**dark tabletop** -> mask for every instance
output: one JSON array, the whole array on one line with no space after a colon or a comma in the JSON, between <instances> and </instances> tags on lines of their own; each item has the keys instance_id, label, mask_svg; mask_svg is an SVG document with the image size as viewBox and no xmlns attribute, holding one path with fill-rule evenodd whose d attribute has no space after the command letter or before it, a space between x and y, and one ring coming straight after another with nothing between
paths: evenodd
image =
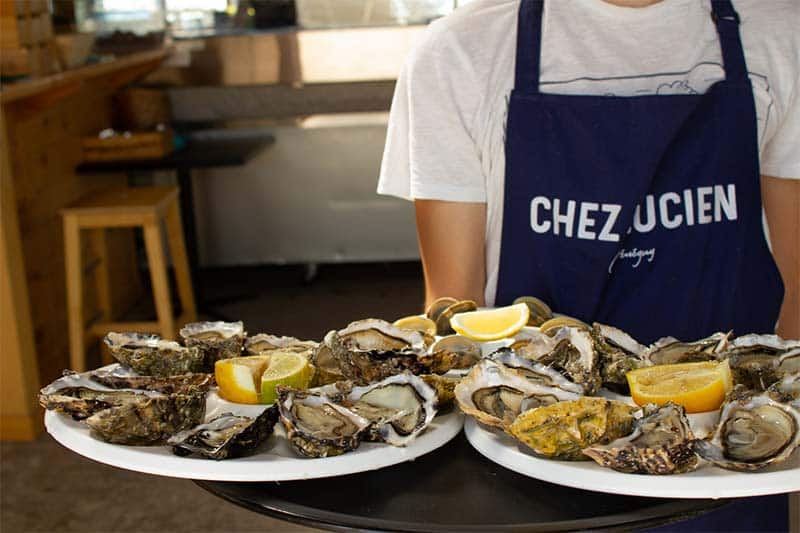
<instances>
[{"instance_id":1,"label":"dark tabletop","mask_svg":"<svg viewBox=\"0 0 800 533\"><path fill-rule=\"evenodd\" d=\"M224 499L254 511L300 524L335 530L354 529L389 531L429 531L444 532L467 531L548 531L598 528L628 530L665 524L706 512L726 504L725 500L681 500L632 497L585 491L539 481L510 471L486 459L473 449L462 432L451 442L439 449L413 461L374 471L330 478L287 482L244 483L196 481L199 486Z\"/></svg>"}]
</instances>

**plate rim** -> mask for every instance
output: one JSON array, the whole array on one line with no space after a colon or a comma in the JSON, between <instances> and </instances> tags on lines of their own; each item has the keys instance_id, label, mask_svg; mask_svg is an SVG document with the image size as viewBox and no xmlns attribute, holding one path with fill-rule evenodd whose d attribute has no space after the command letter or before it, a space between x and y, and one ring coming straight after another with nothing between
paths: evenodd
<instances>
[{"instance_id":1,"label":"plate rim","mask_svg":"<svg viewBox=\"0 0 800 533\"><path fill-rule=\"evenodd\" d=\"M45 411L44 421L47 432L64 447L88 459L122 469L148 474L175 478L214 481L253 482L288 481L345 475L383 468L411 460L436 450L457 436L463 427L464 415L457 408L435 417L430 426L407 447L399 447L378 443L363 443L356 450L339 456L324 458L281 457L282 468L278 472L256 468L278 460L274 457L264 460L267 453L260 453L250 456L217 461L210 459L194 457L180 457L172 454L166 445L154 446L130 446L104 442L92 436L89 428L65 414L52 411ZM283 429L279 422L276 426L276 432L281 433ZM238 465L231 468L226 465Z\"/></svg>"},{"instance_id":2,"label":"plate rim","mask_svg":"<svg viewBox=\"0 0 800 533\"><path fill-rule=\"evenodd\" d=\"M660 498L705 499L735 498L787 493L800 491L800 468L796 467L783 470L763 472L735 472L708 465L694 472L719 472L720 485L712 491L700 488L697 477L691 477L691 473L661 476L621 473L590 462L572 463L539 458L521 451L515 446L502 442L497 442L497 437L511 439L504 435L482 426L471 417L467 417L464 424L464 433L471 446L488 459L514 472L547 482L584 490L632 496ZM731 483L733 477L738 480L740 476L746 476L751 482L743 484ZM607 478L607 482L603 484L594 483L598 476L602 479ZM543 465L547 467L542 472L536 468ZM768 482L779 483L777 487Z\"/></svg>"}]
</instances>

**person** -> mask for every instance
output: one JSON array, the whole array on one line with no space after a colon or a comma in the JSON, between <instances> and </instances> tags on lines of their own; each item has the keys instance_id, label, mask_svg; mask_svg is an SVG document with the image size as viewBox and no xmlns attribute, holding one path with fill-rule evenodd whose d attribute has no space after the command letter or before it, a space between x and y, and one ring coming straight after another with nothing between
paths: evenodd
<instances>
[{"instance_id":1,"label":"person","mask_svg":"<svg viewBox=\"0 0 800 533\"><path fill-rule=\"evenodd\" d=\"M506 305L522 295L538 296L559 313L618 326L645 344L667 335L688 341L729 329L739 334L777 332L788 338L800 338L800 36L800 4L791 0L478 0L431 24L407 61L396 85L377 192L414 200L427 303L440 296L466 297L486 306ZM786 516L786 498L769 500L782 512L752 513L738 527L769 515Z\"/></svg>"}]
</instances>

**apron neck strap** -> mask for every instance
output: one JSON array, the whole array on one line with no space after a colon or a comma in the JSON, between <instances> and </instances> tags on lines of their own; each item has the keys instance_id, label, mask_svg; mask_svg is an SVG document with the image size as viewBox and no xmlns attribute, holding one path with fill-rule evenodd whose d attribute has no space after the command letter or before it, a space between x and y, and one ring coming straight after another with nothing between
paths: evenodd
<instances>
[{"instance_id":1,"label":"apron neck strap","mask_svg":"<svg viewBox=\"0 0 800 533\"><path fill-rule=\"evenodd\" d=\"M712 10L712 19L716 26L720 41L723 63L727 81L748 81L748 75L739 29L740 19L730 0L711 0Z\"/></svg>"},{"instance_id":2,"label":"apron neck strap","mask_svg":"<svg viewBox=\"0 0 800 533\"><path fill-rule=\"evenodd\" d=\"M521 0L518 16L517 41L515 71L515 88L535 93L539 93L539 82L542 35L542 23L544 0ZM739 33L739 17L729 0L710 0L712 7L712 17L718 32L727 81L747 81L748 77L746 63Z\"/></svg>"}]
</instances>

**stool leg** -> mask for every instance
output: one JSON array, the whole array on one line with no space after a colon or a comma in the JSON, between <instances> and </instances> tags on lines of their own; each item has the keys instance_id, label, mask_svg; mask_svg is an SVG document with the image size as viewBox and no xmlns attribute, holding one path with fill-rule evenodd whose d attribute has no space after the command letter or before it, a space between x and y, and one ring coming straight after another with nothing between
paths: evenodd
<instances>
[{"instance_id":1,"label":"stool leg","mask_svg":"<svg viewBox=\"0 0 800 533\"><path fill-rule=\"evenodd\" d=\"M110 278L108 266L108 257L107 230L104 228L95 228L90 230L90 238L94 254L98 261L93 273L98 309L100 314L98 320L101 322L110 322L113 318L111 314L111 295ZM114 360L105 346L101 346L101 356L103 364L109 364L114 362Z\"/></svg>"},{"instance_id":2,"label":"stool leg","mask_svg":"<svg viewBox=\"0 0 800 533\"><path fill-rule=\"evenodd\" d=\"M67 215L64 219L64 237L67 302L70 350L70 365L72 370L82 372L86 370L85 334L83 312L83 275L81 265L81 247L80 230L76 218Z\"/></svg>"},{"instance_id":3,"label":"stool leg","mask_svg":"<svg viewBox=\"0 0 800 533\"><path fill-rule=\"evenodd\" d=\"M175 323L172 308L167 273L166 261L164 254L164 243L162 237L161 228L159 222L155 222L144 225L144 237L152 284L155 304L161 336L168 339L175 339Z\"/></svg>"},{"instance_id":4,"label":"stool leg","mask_svg":"<svg viewBox=\"0 0 800 533\"><path fill-rule=\"evenodd\" d=\"M188 263L179 205L177 199L171 203L166 214L165 222L176 281L182 307L184 319L188 322L194 322L197 318L191 275Z\"/></svg>"}]
</instances>

